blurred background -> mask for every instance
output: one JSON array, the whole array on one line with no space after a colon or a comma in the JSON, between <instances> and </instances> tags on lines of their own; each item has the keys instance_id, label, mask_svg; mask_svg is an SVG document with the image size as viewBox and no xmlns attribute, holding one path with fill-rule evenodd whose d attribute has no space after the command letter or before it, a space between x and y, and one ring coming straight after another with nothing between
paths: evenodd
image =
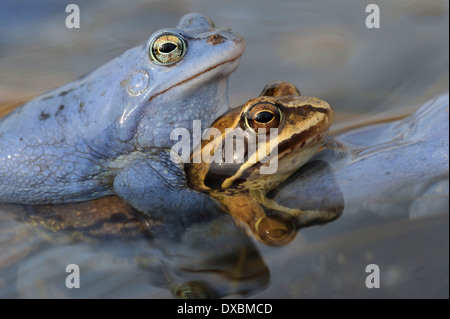
<instances>
[{"instance_id":1,"label":"blurred background","mask_svg":"<svg viewBox=\"0 0 450 319\"><path fill-rule=\"evenodd\" d=\"M349 0L306 0L254 1L242 0L216 1L186 0L156 1L133 0L65 1L35 0L1 0L0 5L0 116L31 98L75 79L105 63L125 50L146 41L152 33L162 28L176 26L180 17L189 12L199 12L209 17L218 27L230 27L244 37L247 46L239 67L230 77L229 95L231 106L237 106L259 94L264 85L274 80L287 80L296 85L304 95L317 97L328 101L337 113L334 129L381 114L386 117L411 113L429 99L449 89L449 3L445 0L381 0L371 1ZM357 219L301 231L294 245L278 249L256 245L270 271L270 283L261 284L256 297L448 297L448 217L411 222L405 220L390 222L383 228L375 226L367 230L373 219ZM35 280L23 275L17 284L23 288L6 296L171 297L170 291L158 288L149 288L148 274L138 270L125 272L119 262L111 274L116 274L116 284L76 295L62 295L60 290L49 287L44 295ZM369 290L363 285L364 265L375 260L385 268L385 290ZM70 2L80 5L80 29L67 29L65 8ZM380 9L380 29L369 29L365 27L366 5L376 3ZM53 248L18 270L27 275L26 269L54 264ZM77 250L86 260L97 255L94 251L84 252L85 246L65 247L65 255ZM97 269L90 275L100 281L107 276ZM112 265L106 257L103 271L110 271Z\"/></svg>"},{"instance_id":2,"label":"blurred background","mask_svg":"<svg viewBox=\"0 0 450 319\"><path fill-rule=\"evenodd\" d=\"M191 12L200 12L211 18L217 26L232 28L244 37L247 47L239 68L230 79L230 101L232 106L237 106L259 93L265 84L273 80L286 80L296 84L304 95L315 96L326 100L335 108L339 120L352 113L378 112L395 108L409 107L416 108L429 98L448 88L448 0L414 0L376 1L380 9L380 29L367 29L364 23L368 14L365 10L370 1L341 0L305 1L254 1L231 0L225 4L220 1L183 0L159 1L132 0L125 4L121 1L77 1L81 12L80 29L66 29L65 24L65 7L71 1L27 0L17 1L3 0L0 5L0 104L22 101L71 81L103 64L127 49L147 40L152 33L161 28L175 26L182 15Z\"/></svg>"}]
</instances>

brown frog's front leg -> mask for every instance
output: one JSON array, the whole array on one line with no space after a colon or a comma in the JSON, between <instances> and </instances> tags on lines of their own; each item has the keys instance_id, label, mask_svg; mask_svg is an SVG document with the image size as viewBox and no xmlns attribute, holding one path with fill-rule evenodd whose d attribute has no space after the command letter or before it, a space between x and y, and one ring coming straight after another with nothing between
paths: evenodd
<instances>
[{"instance_id":1,"label":"brown frog's front leg","mask_svg":"<svg viewBox=\"0 0 450 319\"><path fill-rule=\"evenodd\" d=\"M249 227L252 232L262 243L273 246L279 246L287 244L293 240L296 236L297 232L291 220L287 214L279 213L268 215L266 213L262 206L252 197L248 194L235 194L237 195L224 197L221 201L228 213L237 219L245 223Z\"/></svg>"}]
</instances>

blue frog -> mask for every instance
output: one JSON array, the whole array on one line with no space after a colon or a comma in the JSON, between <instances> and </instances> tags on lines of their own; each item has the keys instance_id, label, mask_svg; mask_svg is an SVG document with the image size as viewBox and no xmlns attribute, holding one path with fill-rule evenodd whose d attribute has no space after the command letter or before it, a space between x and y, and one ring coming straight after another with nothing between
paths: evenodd
<instances>
[{"instance_id":1,"label":"blue frog","mask_svg":"<svg viewBox=\"0 0 450 319\"><path fill-rule=\"evenodd\" d=\"M240 35L229 29L215 27L209 19L197 13L183 16L177 27L160 30L153 34L146 43L131 49L84 77L31 100L0 120L0 202L37 205L42 204L57 204L84 201L116 194L143 213L163 214L168 211L188 209L187 202L210 202L205 196L187 188L182 166L170 159L170 149L174 142L170 138L171 131L178 126L192 130L192 120L201 120L203 125L207 126L228 109L227 86L228 77L237 67L245 48L244 40Z\"/></svg>"}]
</instances>

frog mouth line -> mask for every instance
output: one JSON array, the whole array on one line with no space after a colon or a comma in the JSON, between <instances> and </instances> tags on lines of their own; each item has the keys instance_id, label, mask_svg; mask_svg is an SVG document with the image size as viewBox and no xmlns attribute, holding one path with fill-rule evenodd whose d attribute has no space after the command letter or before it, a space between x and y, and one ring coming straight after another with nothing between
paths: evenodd
<instances>
[{"instance_id":1,"label":"frog mouth line","mask_svg":"<svg viewBox=\"0 0 450 319\"><path fill-rule=\"evenodd\" d=\"M170 87L166 89L155 94L148 99L148 101L150 101L154 98L168 91L173 88L174 88L199 76L215 69L225 64L233 62L237 60L241 57L242 53L236 57L225 61L208 68L201 72L178 83L177 83Z\"/></svg>"}]
</instances>

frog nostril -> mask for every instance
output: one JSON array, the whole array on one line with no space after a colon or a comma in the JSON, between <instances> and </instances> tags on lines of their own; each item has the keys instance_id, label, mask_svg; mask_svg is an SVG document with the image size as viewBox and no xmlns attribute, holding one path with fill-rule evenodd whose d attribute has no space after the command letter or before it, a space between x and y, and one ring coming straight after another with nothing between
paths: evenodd
<instances>
[{"instance_id":1,"label":"frog nostril","mask_svg":"<svg viewBox=\"0 0 450 319\"><path fill-rule=\"evenodd\" d=\"M223 42L224 40L223 36L222 36L219 34L216 34L208 36L207 41L208 44L213 45L219 44Z\"/></svg>"}]
</instances>

